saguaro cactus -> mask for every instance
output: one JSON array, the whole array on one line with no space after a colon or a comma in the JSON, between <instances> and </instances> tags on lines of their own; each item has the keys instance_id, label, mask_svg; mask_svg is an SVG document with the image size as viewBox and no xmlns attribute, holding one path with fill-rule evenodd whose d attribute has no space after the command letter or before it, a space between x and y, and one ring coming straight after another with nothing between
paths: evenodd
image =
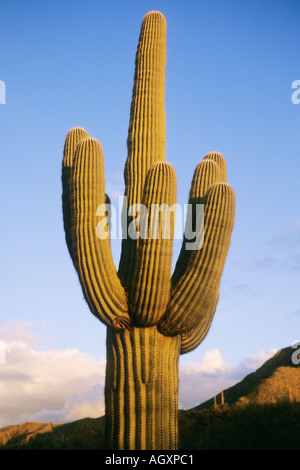
<instances>
[{"instance_id":1,"label":"saguaro cactus","mask_svg":"<svg viewBox=\"0 0 300 470\"><path fill-rule=\"evenodd\" d=\"M174 271L171 275L172 250L174 231L174 217L170 217L170 234L168 238L151 236L132 238L123 236L120 264L117 272L111 253L109 238L99 237L96 230L99 219L97 207L106 201L103 158L101 144L83 129L78 127L70 130L65 141L62 173L64 225L67 245L81 284L84 296L93 314L107 326L107 359L105 393L107 449L176 449L178 438L178 370L179 356L192 350L200 344L209 329L218 301L220 281L230 242L234 219L235 197L232 189L226 182L226 162L222 155L214 152L206 155L196 168L191 185L189 203L193 208L198 204L204 204L204 242L201 249L186 250L185 239ZM126 196L129 208L139 203L150 210L153 204L172 206L176 200L176 174L171 164L165 161L165 113L164 98L166 51L166 22L162 13L153 11L144 17L137 49L128 138L128 154L124 172ZM138 221L148 217L149 226L154 223L147 210ZM127 224L137 222L136 213L128 217Z\"/></svg>"}]
</instances>

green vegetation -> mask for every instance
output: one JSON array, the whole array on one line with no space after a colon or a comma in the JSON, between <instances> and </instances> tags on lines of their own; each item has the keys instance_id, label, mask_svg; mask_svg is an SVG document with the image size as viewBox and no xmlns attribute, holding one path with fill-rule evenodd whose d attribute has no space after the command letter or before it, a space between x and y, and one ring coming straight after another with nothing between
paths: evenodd
<instances>
[{"instance_id":1,"label":"green vegetation","mask_svg":"<svg viewBox=\"0 0 300 470\"><path fill-rule=\"evenodd\" d=\"M262 450L300 450L300 403L291 404L287 401L281 401L274 404L253 404L245 406L227 405L201 410L180 412L180 448L190 450Z\"/></svg>"}]
</instances>

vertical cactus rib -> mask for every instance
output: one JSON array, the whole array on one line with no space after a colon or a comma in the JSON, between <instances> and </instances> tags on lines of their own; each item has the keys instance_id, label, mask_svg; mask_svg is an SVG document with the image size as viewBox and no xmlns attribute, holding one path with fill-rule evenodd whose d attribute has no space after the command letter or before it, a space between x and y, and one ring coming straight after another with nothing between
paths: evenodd
<instances>
[{"instance_id":1,"label":"vertical cactus rib","mask_svg":"<svg viewBox=\"0 0 300 470\"><path fill-rule=\"evenodd\" d=\"M221 181L219 165L213 161L208 159L203 159L196 167L193 176L190 190L188 203L192 214L191 218L193 222L195 217L197 204L203 205L205 201L205 195L209 188L211 186L215 183ZM186 244L190 241L184 233L182 246L176 264L172 279L172 285L176 286L180 279L185 273L187 268L190 256L195 256L192 250L186 250ZM192 222L188 219L186 222L186 228Z\"/></svg>"},{"instance_id":2,"label":"vertical cactus rib","mask_svg":"<svg viewBox=\"0 0 300 470\"><path fill-rule=\"evenodd\" d=\"M148 168L155 162L165 160L165 107L164 103L165 83L166 45L166 23L164 17L158 12L150 12L145 17L142 24L140 36L136 54L136 64L127 144L128 148L128 155L125 167L125 182L129 206L135 203L141 202L144 182Z\"/></svg>"},{"instance_id":3,"label":"vertical cactus rib","mask_svg":"<svg viewBox=\"0 0 300 470\"><path fill-rule=\"evenodd\" d=\"M220 181L222 182L226 182L227 180L227 170L226 161L224 157L221 153L217 152L209 152L209 153L205 155L204 159L208 159L213 161L219 166L220 170Z\"/></svg>"},{"instance_id":4,"label":"vertical cactus rib","mask_svg":"<svg viewBox=\"0 0 300 470\"><path fill-rule=\"evenodd\" d=\"M131 327L130 331L126 330L117 332L112 329L107 329L107 362L105 388L105 398L107 426L106 431L107 448L112 450L116 449L141 450L176 450L178 442L178 366L180 347L180 335L172 337L166 337L159 333L156 326L145 328ZM123 417L123 421L119 422L119 417ZM121 367L119 360L123 359Z\"/></svg>"},{"instance_id":5,"label":"vertical cactus rib","mask_svg":"<svg viewBox=\"0 0 300 470\"><path fill-rule=\"evenodd\" d=\"M128 207L141 202L146 175L149 168L155 162L165 160L165 147L166 143L165 132L165 106L164 102L165 86L166 42L166 22L164 16L159 12L154 11L148 13L143 20L136 53L134 83L133 88L127 144L128 153L124 171L125 187L125 195L127 199ZM133 240L129 238L123 238L119 269L120 278L125 288L132 272L135 258L135 250L140 240Z\"/></svg>"},{"instance_id":6,"label":"vertical cactus rib","mask_svg":"<svg viewBox=\"0 0 300 470\"><path fill-rule=\"evenodd\" d=\"M194 173L189 196L189 203L192 204L199 203L203 202L203 199L208 190L214 183L223 181L221 178L220 166L212 160L204 158L196 167Z\"/></svg>"},{"instance_id":7,"label":"vertical cactus rib","mask_svg":"<svg viewBox=\"0 0 300 470\"><path fill-rule=\"evenodd\" d=\"M188 331L184 332L181 336L181 346L180 353L181 355L186 354L192 351L198 347L202 342L206 336L210 328L212 323L219 298L217 294L214 301L216 302L212 302L211 308L206 312L204 316L194 328Z\"/></svg>"},{"instance_id":8,"label":"vertical cactus rib","mask_svg":"<svg viewBox=\"0 0 300 470\"><path fill-rule=\"evenodd\" d=\"M63 156L62 167L62 190L63 188L62 197L63 218L65 237L68 250L72 260L74 259L71 238L71 218L70 195L70 177L76 148L78 143L82 140L89 137L88 133L83 128L77 127L70 130L67 135L65 140Z\"/></svg>"},{"instance_id":9,"label":"vertical cactus rib","mask_svg":"<svg viewBox=\"0 0 300 470\"><path fill-rule=\"evenodd\" d=\"M204 221L205 230L203 247L199 250L192 251L188 258L185 271L172 287L171 298L166 313L159 327L160 331L169 334L188 331L196 326L210 310L215 301L218 294L221 277L228 251L234 222L235 198L232 188L226 183L215 183L208 191L205 198Z\"/></svg>"},{"instance_id":10,"label":"vertical cactus rib","mask_svg":"<svg viewBox=\"0 0 300 470\"><path fill-rule=\"evenodd\" d=\"M112 257L109 238L100 239L96 232L97 222L97 207L101 204L105 204L104 179L104 165L101 145L96 139L88 138L81 141L76 147L71 178L71 203L72 239L73 253L79 277L85 298L93 314L107 325L119 328L125 327L130 323L125 292L122 287L116 271Z\"/></svg>"},{"instance_id":11,"label":"vertical cactus rib","mask_svg":"<svg viewBox=\"0 0 300 470\"><path fill-rule=\"evenodd\" d=\"M176 174L171 164L164 162L159 162L152 165L148 171L144 188L142 203L146 210L140 217L140 230L144 232L139 242L136 254L136 261L129 288L128 297L134 321L141 325L146 326L157 324L164 313L170 297L171 281L171 270L174 232L176 197Z\"/></svg>"}]
</instances>

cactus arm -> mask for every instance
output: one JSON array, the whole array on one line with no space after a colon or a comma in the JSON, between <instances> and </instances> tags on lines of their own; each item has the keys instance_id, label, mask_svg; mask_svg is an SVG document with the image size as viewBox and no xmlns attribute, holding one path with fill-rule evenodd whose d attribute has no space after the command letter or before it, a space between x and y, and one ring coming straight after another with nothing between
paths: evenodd
<instances>
[{"instance_id":1,"label":"cactus arm","mask_svg":"<svg viewBox=\"0 0 300 470\"><path fill-rule=\"evenodd\" d=\"M204 196L211 185L221 181L219 165L215 161L205 158L197 165L193 175L189 197L188 203L190 208L195 212L196 204L203 205L205 200ZM186 243L190 243L186 235L186 230L185 231L183 241L172 278L172 285L176 286L180 279L186 271L192 251L186 250ZM186 221L186 228L190 225L190 221ZM203 226L201 225L201 229L203 230Z\"/></svg>"},{"instance_id":2,"label":"cactus arm","mask_svg":"<svg viewBox=\"0 0 300 470\"><path fill-rule=\"evenodd\" d=\"M164 162L159 162L152 165L148 171L144 187L144 192L142 202L143 206L146 210L140 218L140 228L146 232L140 238L137 250L135 267L130 284L129 299L134 318L137 323L144 326L154 325L160 320L166 309L170 297L171 285L171 271L174 231L176 200L176 174L171 164ZM161 213L157 212L160 207Z\"/></svg>"},{"instance_id":3,"label":"cactus arm","mask_svg":"<svg viewBox=\"0 0 300 470\"><path fill-rule=\"evenodd\" d=\"M63 218L65 237L68 250L72 260L74 261L71 236L71 217L70 194L70 177L72 169L75 152L78 143L85 138L89 137L88 133L82 128L77 127L70 130L67 135L65 140L63 156L62 167L62 185L63 191L62 196Z\"/></svg>"},{"instance_id":4,"label":"cactus arm","mask_svg":"<svg viewBox=\"0 0 300 470\"><path fill-rule=\"evenodd\" d=\"M128 154L125 166L125 183L129 205L141 202L145 177L150 166L157 161L164 161L166 140L165 135L165 107L164 103L165 81L166 49L166 22L163 16L158 12L150 12L143 19L139 41L136 54L134 83L133 88L130 118L127 143L128 147Z\"/></svg>"},{"instance_id":5,"label":"cactus arm","mask_svg":"<svg viewBox=\"0 0 300 470\"><path fill-rule=\"evenodd\" d=\"M204 243L200 250L188 251L182 254L178 267L174 272L172 280L172 295L166 313L159 327L161 332L172 334L187 332L196 326L211 309L218 294L221 277L228 251L234 222L235 204L235 197L232 189L226 182L216 182L207 189L206 185L202 186L203 179L210 180L211 167L210 163L201 178L194 176L190 193L192 197L204 203ZM206 161L210 162L210 159L203 159Z\"/></svg>"},{"instance_id":6,"label":"cactus arm","mask_svg":"<svg viewBox=\"0 0 300 470\"><path fill-rule=\"evenodd\" d=\"M220 174L219 181L222 182L226 182L227 180L227 170L226 161L224 157L221 153L217 152L211 152L205 155L203 160L209 160L215 162L218 167L219 167ZM210 185L206 188L208 189Z\"/></svg>"},{"instance_id":7,"label":"cactus arm","mask_svg":"<svg viewBox=\"0 0 300 470\"><path fill-rule=\"evenodd\" d=\"M181 344L180 353L181 355L186 354L192 351L198 347L202 342L206 336L211 326L214 316L218 301L219 298L217 294L215 301L216 302L212 302L210 310L206 312L204 316L193 329L183 333L181 336Z\"/></svg>"},{"instance_id":8,"label":"cactus arm","mask_svg":"<svg viewBox=\"0 0 300 470\"><path fill-rule=\"evenodd\" d=\"M129 209L132 205L141 203L145 179L148 170L153 163L165 160L165 147L166 143L165 130L165 106L164 101L165 83L166 47L166 20L160 12L153 11L148 13L143 20L135 60L135 71L131 105L127 144L128 153L124 171L125 193ZM122 242L122 248L119 267L119 273L122 284L127 288L127 282L131 276L136 258L135 253L140 240L133 240L125 236ZM132 223L132 218L128 218L128 223Z\"/></svg>"},{"instance_id":9,"label":"cactus arm","mask_svg":"<svg viewBox=\"0 0 300 470\"><path fill-rule=\"evenodd\" d=\"M107 325L117 328L127 327L130 322L125 292L118 277L111 254L109 237L101 239L96 231L98 221L97 214L98 206L106 203L106 196L104 190L104 167L102 149L100 143L94 138L85 138L78 143L73 160L70 182L71 232L73 258L85 298L93 314Z\"/></svg>"}]
</instances>

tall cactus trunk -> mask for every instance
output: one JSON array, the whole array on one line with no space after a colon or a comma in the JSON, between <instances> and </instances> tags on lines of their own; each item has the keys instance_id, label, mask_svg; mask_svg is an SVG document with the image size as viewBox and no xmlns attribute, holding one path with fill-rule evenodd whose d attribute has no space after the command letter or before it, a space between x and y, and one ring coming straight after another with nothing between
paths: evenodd
<instances>
[{"instance_id":1,"label":"tall cactus trunk","mask_svg":"<svg viewBox=\"0 0 300 470\"><path fill-rule=\"evenodd\" d=\"M178 432L178 366L180 350L180 335L167 337L158 332L157 328L154 326L145 328L136 327L118 332L110 328L107 329L107 360L105 393L106 415L106 449L119 450L177 450Z\"/></svg>"}]
</instances>

